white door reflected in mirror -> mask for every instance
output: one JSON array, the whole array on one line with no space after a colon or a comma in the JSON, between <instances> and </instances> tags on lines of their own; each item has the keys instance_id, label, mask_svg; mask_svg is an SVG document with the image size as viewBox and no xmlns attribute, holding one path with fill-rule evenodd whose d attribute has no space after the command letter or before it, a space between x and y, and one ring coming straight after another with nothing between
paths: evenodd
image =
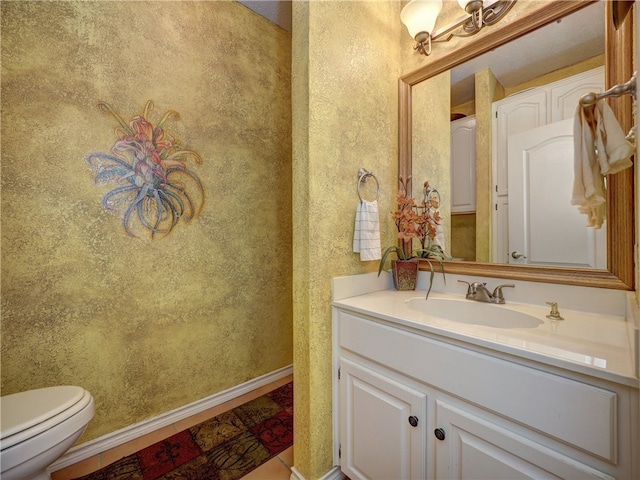
<instances>
[{"instance_id":1,"label":"white door reflected in mirror","mask_svg":"<svg viewBox=\"0 0 640 480\"><path fill-rule=\"evenodd\" d=\"M578 212L577 207L570 204L573 180L573 118L561 121L549 124L509 136L508 140L509 228L509 252L519 252L519 255L509 255L509 263L537 265L606 269L606 228L596 229L586 227L586 216Z\"/></svg>"}]
</instances>

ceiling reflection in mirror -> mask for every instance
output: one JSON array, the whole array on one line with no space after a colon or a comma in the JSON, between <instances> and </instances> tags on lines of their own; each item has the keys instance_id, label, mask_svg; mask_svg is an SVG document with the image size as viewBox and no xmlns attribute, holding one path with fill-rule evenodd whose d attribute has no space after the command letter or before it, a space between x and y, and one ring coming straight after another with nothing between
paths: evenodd
<instances>
[{"instance_id":1,"label":"ceiling reflection in mirror","mask_svg":"<svg viewBox=\"0 0 640 480\"><path fill-rule=\"evenodd\" d=\"M452 106L460 105L474 100L474 73L488 67L492 70L494 75L505 88L513 87L560 69L604 54L605 43L604 30L604 2L597 2L592 5L536 30L451 69L451 100Z\"/></svg>"}]
</instances>

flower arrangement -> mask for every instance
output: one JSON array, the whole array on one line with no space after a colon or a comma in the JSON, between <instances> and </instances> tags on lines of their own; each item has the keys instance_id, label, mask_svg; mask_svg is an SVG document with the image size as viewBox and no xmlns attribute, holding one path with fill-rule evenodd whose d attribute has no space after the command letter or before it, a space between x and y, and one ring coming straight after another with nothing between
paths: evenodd
<instances>
[{"instance_id":1,"label":"flower arrangement","mask_svg":"<svg viewBox=\"0 0 640 480\"><path fill-rule=\"evenodd\" d=\"M435 273L431 260L436 260L440 263L444 276L444 269L443 260L450 260L451 256L437 242L438 227L442 222L439 210L440 199L438 192L429 185L428 181L424 182L422 203L417 204L414 198L408 196L408 187L411 177L406 178L406 182L401 175L400 182L402 188L397 197L397 210L392 215L398 231L398 239L402 241L402 247L409 246L409 248L403 248L399 246L390 246L383 253L379 267L378 275L380 275L387 258L391 253L395 253L399 260L425 259L429 266L431 272L429 289L427 293L428 298ZM413 250L413 239L417 239L420 245L418 249Z\"/></svg>"},{"instance_id":2,"label":"flower arrangement","mask_svg":"<svg viewBox=\"0 0 640 480\"><path fill-rule=\"evenodd\" d=\"M186 166L187 160L192 160L197 164L202 164L202 158L197 152L186 148L169 133L165 124L171 118L179 118L179 114L172 110L167 111L155 125L149 120L154 106L152 100L148 100L141 115L134 116L128 124L108 103L101 101L97 104L101 111L111 114L119 124L115 131L117 140L112 148L112 155L104 153L90 153L85 160L95 172L96 185L114 184L115 188L104 195L102 202L103 207L110 212L122 211L122 226L127 234L135 238L135 231L148 231L153 239L157 235L168 235L180 221L189 222L200 214L204 201L204 187L198 176Z\"/></svg>"}]
</instances>

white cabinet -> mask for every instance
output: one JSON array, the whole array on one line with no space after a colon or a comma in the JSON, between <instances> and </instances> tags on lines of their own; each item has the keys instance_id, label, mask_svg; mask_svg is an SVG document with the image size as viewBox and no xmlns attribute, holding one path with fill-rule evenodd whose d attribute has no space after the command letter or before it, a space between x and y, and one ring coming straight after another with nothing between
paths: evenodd
<instances>
[{"instance_id":1,"label":"white cabinet","mask_svg":"<svg viewBox=\"0 0 640 480\"><path fill-rule=\"evenodd\" d=\"M599 67L592 70L553 83L548 86L550 108L549 112L550 116L547 123L553 123L574 117L580 99L584 94L592 92L600 93L604 91L604 67Z\"/></svg>"},{"instance_id":2,"label":"white cabinet","mask_svg":"<svg viewBox=\"0 0 640 480\"><path fill-rule=\"evenodd\" d=\"M436 479L490 479L538 479L542 478L591 479L614 478L573 459L517 433L517 424L510 424L485 412L479 411L469 404L451 399L441 399L436 402L436 420L442 440L436 443Z\"/></svg>"},{"instance_id":3,"label":"white cabinet","mask_svg":"<svg viewBox=\"0 0 640 480\"><path fill-rule=\"evenodd\" d=\"M409 387L399 378L393 379L343 357L340 361L340 410L345 413L340 418L340 440L342 455L342 471L351 479L361 478L374 479L420 479L425 478L426 437L425 433L426 409L426 395Z\"/></svg>"},{"instance_id":4,"label":"white cabinet","mask_svg":"<svg viewBox=\"0 0 640 480\"><path fill-rule=\"evenodd\" d=\"M638 441L636 427L628 425L637 411L637 391L625 386L588 377L572 378L528 365L445 341L386 320L334 307L334 364L339 372L335 378L336 406L334 424L336 428L340 469L351 479L490 479L547 478L586 479L631 478L635 473L632 446Z\"/></svg>"},{"instance_id":5,"label":"white cabinet","mask_svg":"<svg viewBox=\"0 0 640 480\"><path fill-rule=\"evenodd\" d=\"M469 116L452 122L450 127L451 137L451 213L471 213L476 211L476 137L475 116Z\"/></svg>"}]
</instances>

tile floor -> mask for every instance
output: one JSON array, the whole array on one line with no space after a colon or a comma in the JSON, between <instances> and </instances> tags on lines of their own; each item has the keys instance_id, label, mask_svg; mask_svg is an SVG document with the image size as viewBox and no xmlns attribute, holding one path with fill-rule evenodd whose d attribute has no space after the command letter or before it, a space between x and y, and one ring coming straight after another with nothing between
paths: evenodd
<instances>
[{"instance_id":1,"label":"tile floor","mask_svg":"<svg viewBox=\"0 0 640 480\"><path fill-rule=\"evenodd\" d=\"M70 480L96 471L120 459L211 418L241 405L292 381L294 376L290 375L255 390L233 400L217 406L144 436L125 444L99 454L51 474L52 480ZM292 446L245 476L242 480L289 480L291 473L290 469L293 463L293 446Z\"/></svg>"}]
</instances>

